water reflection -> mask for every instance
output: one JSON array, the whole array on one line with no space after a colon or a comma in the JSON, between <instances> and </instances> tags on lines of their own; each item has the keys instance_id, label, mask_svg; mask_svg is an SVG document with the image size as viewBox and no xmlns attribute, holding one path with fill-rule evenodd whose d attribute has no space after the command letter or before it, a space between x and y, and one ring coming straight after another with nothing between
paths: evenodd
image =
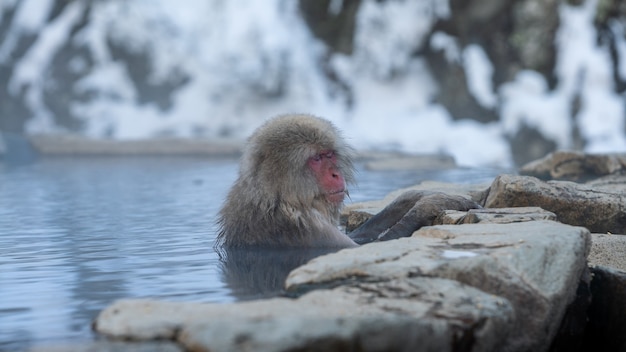
<instances>
[{"instance_id":1,"label":"water reflection","mask_svg":"<svg viewBox=\"0 0 626 352\"><path fill-rule=\"evenodd\" d=\"M90 338L89 323L103 307L122 297L155 297L169 299L216 301L233 300L221 282L217 267L218 257L212 250L213 217L236 173L236 164L231 161L207 161L192 159L103 159L94 160L54 159L20 167L4 167L0 173L0 272L0 288L3 298L0 302L0 349L22 346L27 342Z\"/></svg>"},{"instance_id":2,"label":"water reflection","mask_svg":"<svg viewBox=\"0 0 626 352\"><path fill-rule=\"evenodd\" d=\"M19 350L32 343L74 341L92 338L90 323L99 311L117 299L129 297L149 297L172 300L222 302L272 295L281 291L283 279L290 269L319 254L314 252L231 254L222 263L213 249L216 213L237 173L237 162L233 160L211 160L196 158L104 158L76 159L67 158L41 159L29 164L0 163L0 327L0 350ZM436 172L372 172L360 169L358 174L359 186L350 191L353 202L380 198L391 190L429 179L457 182L485 181L497 174L495 170L451 170Z\"/></svg>"},{"instance_id":3,"label":"water reflection","mask_svg":"<svg viewBox=\"0 0 626 352\"><path fill-rule=\"evenodd\" d=\"M233 296L240 300L247 300L272 297L285 295L284 282L290 271L316 257L337 251L339 249L233 249L221 251L220 267L223 280Z\"/></svg>"}]
</instances>

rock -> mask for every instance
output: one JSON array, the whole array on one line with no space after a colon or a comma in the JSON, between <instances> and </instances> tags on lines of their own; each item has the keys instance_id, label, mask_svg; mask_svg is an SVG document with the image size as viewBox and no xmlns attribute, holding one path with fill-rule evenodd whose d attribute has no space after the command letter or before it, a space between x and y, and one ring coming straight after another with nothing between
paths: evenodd
<instances>
[{"instance_id":1,"label":"rock","mask_svg":"<svg viewBox=\"0 0 626 352\"><path fill-rule=\"evenodd\" d=\"M330 10L331 5L329 0L324 1L314 0L301 0L299 3L299 11L313 35L325 43L330 48L334 51L345 54L351 54L353 50L353 44L356 20L356 14L358 10L360 2L359 0L350 0L342 1L338 9L334 10Z\"/></svg>"},{"instance_id":2,"label":"rock","mask_svg":"<svg viewBox=\"0 0 626 352\"><path fill-rule=\"evenodd\" d=\"M603 266L612 268L626 272L626 236L620 235L592 234L592 245L588 260L590 266Z\"/></svg>"},{"instance_id":3,"label":"rock","mask_svg":"<svg viewBox=\"0 0 626 352\"><path fill-rule=\"evenodd\" d=\"M415 277L401 280L389 280L383 283L356 283L329 290L314 291L295 300L282 298L234 304L175 303L144 300L122 300L105 309L97 318L95 328L101 333L119 338L144 339L174 339L186 349L196 351L284 351L293 350L334 351L357 350L361 351L402 350L443 351L464 350L489 351L505 347L507 328L515 315L508 301L454 281L444 279Z\"/></svg>"},{"instance_id":4,"label":"rock","mask_svg":"<svg viewBox=\"0 0 626 352\"><path fill-rule=\"evenodd\" d=\"M582 349L585 337L585 332L588 320L587 313L591 304L591 288L590 290L591 274L588 268L583 275L576 290L576 297L569 305L563 318L558 332L551 344L549 352L581 352L591 350L589 349Z\"/></svg>"},{"instance_id":5,"label":"rock","mask_svg":"<svg viewBox=\"0 0 626 352\"><path fill-rule=\"evenodd\" d=\"M341 222L345 228L345 232L349 233L356 229L372 217L382 209L378 208L367 208L365 209L361 209L350 211L343 219L343 216Z\"/></svg>"},{"instance_id":6,"label":"rock","mask_svg":"<svg viewBox=\"0 0 626 352\"><path fill-rule=\"evenodd\" d=\"M512 21L513 31L511 34L511 44L515 50L523 67L532 69L543 73L544 75L549 76L554 67L556 54L555 44L552 38L556 35L559 25L559 18L558 14L560 1L556 0L524 0L514 3L512 10Z\"/></svg>"},{"instance_id":7,"label":"rock","mask_svg":"<svg viewBox=\"0 0 626 352\"><path fill-rule=\"evenodd\" d=\"M593 279L591 283L592 303L589 309L588 316L589 321L587 327L585 339L584 351L590 351L594 350L603 351L626 351L626 273L617 271L606 267L599 266L592 268Z\"/></svg>"},{"instance_id":8,"label":"rock","mask_svg":"<svg viewBox=\"0 0 626 352\"><path fill-rule=\"evenodd\" d=\"M468 118L485 123L499 120L498 107L477 98L468 85L472 72L468 72L460 56L471 46L479 46L485 53L494 70L492 81L495 91L499 91L503 83L514 80L516 75L523 70L530 70L539 72L552 88L556 83L553 72L557 53L554 38L559 26L559 0L523 0L512 2L505 2L494 0L454 0L449 2L450 14L442 18L433 26L430 43L421 52L438 84L439 90L434 96L434 100L446 108L454 120ZM515 140L510 142L514 160L531 160L532 155L525 154L534 149L529 147L533 143L525 143L524 148L516 148ZM454 51L450 49L451 45L436 45L436 37L443 35L450 38L450 42L454 44ZM538 134L537 138L533 138L533 142L542 142L543 136Z\"/></svg>"},{"instance_id":9,"label":"rock","mask_svg":"<svg viewBox=\"0 0 626 352\"><path fill-rule=\"evenodd\" d=\"M569 151L557 151L549 154L542 158L526 164L520 168L520 174L525 175L534 176L546 180L550 179L576 181L584 181L615 173L626 171L626 154L586 154L581 152Z\"/></svg>"},{"instance_id":10,"label":"rock","mask_svg":"<svg viewBox=\"0 0 626 352\"><path fill-rule=\"evenodd\" d=\"M558 221L575 226L583 226L596 233L613 233L626 234L626 195L622 192L605 189L595 189L588 186L566 181L552 181L544 182L534 177L526 176L500 175L493 182L483 204L485 208L499 208L537 206L556 214Z\"/></svg>"},{"instance_id":11,"label":"rock","mask_svg":"<svg viewBox=\"0 0 626 352\"><path fill-rule=\"evenodd\" d=\"M330 287L351 281L374 282L423 276L452 279L486 292L502 297L512 304L516 318L508 328L507 350L545 350L556 333L568 303L574 299L578 282L586 269L585 259L590 247L590 234L585 228L569 226L550 221L533 221L529 222L497 225L445 225L422 228L411 237L380 243L375 243L317 258L291 272L286 281L287 289L293 291L308 290L315 287Z\"/></svg>"},{"instance_id":12,"label":"rock","mask_svg":"<svg viewBox=\"0 0 626 352\"><path fill-rule=\"evenodd\" d=\"M539 158L556 149L557 148L557 144L552 137L548 136L537 127L521 121L518 130L508 136L509 143L514 164L517 166L522 165Z\"/></svg>"},{"instance_id":13,"label":"rock","mask_svg":"<svg viewBox=\"0 0 626 352\"><path fill-rule=\"evenodd\" d=\"M591 188L615 193L626 192L626 175L618 174L612 174L591 180L585 183L585 185Z\"/></svg>"},{"instance_id":14,"label":"rock","mask_svg":"<svg viewBox=\"0 0 626 352\"><path fill-rule=\"evenodd\" d=\"M553 213L537 207L519 207L517 208L493 208L471 209L468 211L447 210L436 219L435 225L444 225L448 224L455 225L461 224L484 223L502 224L507 223L522 222L538 220L550 220L555 221L557 216Z\"/></svg>"}]
</instances>

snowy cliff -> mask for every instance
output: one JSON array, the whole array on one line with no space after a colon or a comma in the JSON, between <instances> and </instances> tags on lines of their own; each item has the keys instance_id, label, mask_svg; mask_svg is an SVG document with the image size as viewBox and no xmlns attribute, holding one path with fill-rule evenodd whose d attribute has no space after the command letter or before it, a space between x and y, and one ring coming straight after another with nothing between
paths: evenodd
<instances>
[{"instance_id":1,"label":"snowy cliff","mask_svg":"<svg viewBox=\"0 0 626 352\"><path fill-rule=\"evenodd\" d=\"M509 165L534 159L554 149L577 149L592 152L626 151L626 117L624 93L626 89L626 9L620 3L602 0L519 0L503 2L497 0L451 1L298 0L126 1L3 0L0 9L0 131L12 133L79 133L90 137L123 139L169 136L204 138L244 138L266 118L282 113L305 112L327 117L341 127L354 147L451 154L463 165Z\"/></svg>"}]
</instances>

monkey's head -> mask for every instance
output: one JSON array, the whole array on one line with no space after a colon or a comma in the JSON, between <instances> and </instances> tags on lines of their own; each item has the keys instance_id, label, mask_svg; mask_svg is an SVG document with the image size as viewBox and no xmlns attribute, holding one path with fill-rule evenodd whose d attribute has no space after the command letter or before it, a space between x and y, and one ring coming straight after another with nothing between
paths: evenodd
<instances>
[{"instance_id":1,"label":"monkey's head","mask_svg":"<svg viewBox=\"0 0 626 352\"><path fill-rule=\"evenodd\" d=\"M337 128L330 121L309 115L283 115L268 121L250 137L242 159L241 172L245 179L254 180L261 192L277 201L297 207L304 205L309 206L318 200L333 206L340 207L347 192L346 184L354 183L354 167L351 159L352 149L346 144Z\"/></svg>"}]
</instances>

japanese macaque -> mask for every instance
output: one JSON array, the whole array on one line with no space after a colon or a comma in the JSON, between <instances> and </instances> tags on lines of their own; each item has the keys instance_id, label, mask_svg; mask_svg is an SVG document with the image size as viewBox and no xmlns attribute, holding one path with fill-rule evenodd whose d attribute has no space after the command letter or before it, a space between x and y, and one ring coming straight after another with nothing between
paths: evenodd
<instances>
[{"instance_id":1,"label":"japanese macaque","mask_svg":"<svg viewBox=\"0 0 626 352\"><path fill-rule=\"evenodd\" d=\"M258 247L281 248L337 248L352 247L376 240L385 240L411 235L418 227L429 224L435 216L445 209L465 210L480 207L471 200L439 193L413 192L401 196L376 216L348 236L338 229L340 211L345 197L348 193L347 185L354 183L354 167L352 161L352 149L346 144L337 128L327 120L309 115L283 115L270 120L254 132L244 149L238 178L229 193L219 215L219 229L216 244L228 249ZM424 206L427 212L420 212L420 205Z\"/></svg>"},{"instance_id":2,"label":"japanese macaque","mask_svg":"<svg viewBox=\"0 0 626 352\"><path fill-rule=\"evenodd\" d=\"M354 183L354 168L351 157L352 150L344 141L336 127L327 120L308 115L286 115L274 118L256 130L250 138L243 152L238 178L229 193L226 201L220 212L218 223L220 227L216 243L228 248L255 246L278 247L350 247L358 245L338 229L338 221L344 198L347 194L347 184Z\"/></svg>"}]
</instances>

